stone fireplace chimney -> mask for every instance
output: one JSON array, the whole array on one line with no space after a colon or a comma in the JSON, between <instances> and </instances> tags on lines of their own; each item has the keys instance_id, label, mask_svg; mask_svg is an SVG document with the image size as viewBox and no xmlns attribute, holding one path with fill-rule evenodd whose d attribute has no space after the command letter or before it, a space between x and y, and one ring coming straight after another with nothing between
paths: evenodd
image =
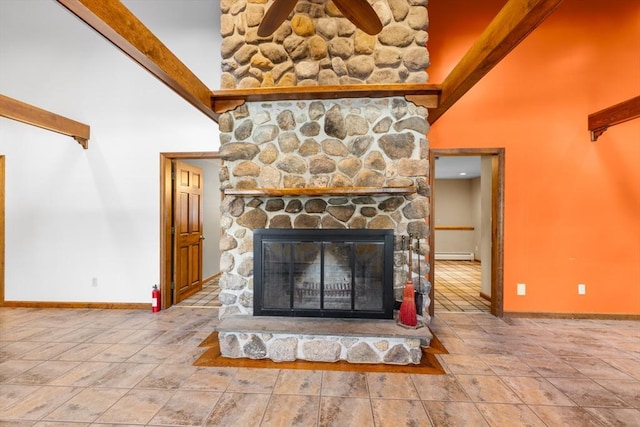
<instances>
[{"instance_id":1,"label":"stone fireplace chimney","mask_svg":"<svg viewBox=\"0 0 640 427\"><path fill-rule=\"evenodd\" d=\"M425 239L428 235L428 134L427 109L409 102L402 96L341 98L339 91L330 99L291 98L278 101L250 101L220 116L222 170L220 180L226 195L222 208L220 319L232 314L253 314L253 230L264 228L347 229L392 229L397 236L409 234ZM221 19L223 68L222 89L244 89L274 87L298 87L302 94L310 86L371 85L426 82L429 57L426 49L428 18L425 0L380 0L370 1L385 27L376 37L359 30L339 12L332 2L323 0L299 1L289 19L270 37L258 38L257 29L271 1L249 0L221 0ZM394 261L394 295L400 300L407 275L401 247L397 243ZM424 261L413 279L428 294L428 283L423 279L430 266Z\"/></svg>"}]
</instances>

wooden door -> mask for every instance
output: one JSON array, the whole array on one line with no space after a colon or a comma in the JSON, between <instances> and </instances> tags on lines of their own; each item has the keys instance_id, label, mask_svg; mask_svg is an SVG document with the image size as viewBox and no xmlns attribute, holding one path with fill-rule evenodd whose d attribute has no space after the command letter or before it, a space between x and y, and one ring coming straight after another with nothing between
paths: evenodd
<instances>
[{"instance_id":1,"label":"wooden door","mask_svg":"<svg viewBox=\"0 0 640 427\"><path fill-rule=\"evenodd\" d=\"M174 271L173 280L175 284L174 291L174 303L178 303L202 289L202 285L203 221L203 182L201 169L179 161L175 161L174 166L173 194L174 226Z\"/></svg>"}]
</instances>

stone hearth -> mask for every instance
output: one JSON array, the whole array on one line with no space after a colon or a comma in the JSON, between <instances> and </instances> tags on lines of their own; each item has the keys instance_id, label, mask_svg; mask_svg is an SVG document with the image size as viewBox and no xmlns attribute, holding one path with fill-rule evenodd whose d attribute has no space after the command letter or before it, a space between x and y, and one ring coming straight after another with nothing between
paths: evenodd
<instances>
[{"instance_id":1,"label":"stone hearth","mask_svg":"<svg viewBox=\"0 0 640 427\"><path fill-rule=\"evenodd\" d=\"M333 362L344 360L353 363L376 363L406 365L420 363L422 355L421 346L429 346L432 336L428 328L409 329L398 326L394 320L330 319L274 317L229 316L221 321L216 328L219 334L221 356L232 358L270 359L277 362L300 360L323 362Z\"/></svg>"}]
</instances>

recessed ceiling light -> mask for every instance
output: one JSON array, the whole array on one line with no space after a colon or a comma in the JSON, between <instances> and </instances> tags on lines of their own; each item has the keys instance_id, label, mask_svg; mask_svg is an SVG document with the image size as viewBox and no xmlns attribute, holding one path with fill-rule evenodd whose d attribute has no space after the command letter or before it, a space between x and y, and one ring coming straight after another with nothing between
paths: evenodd
<instances>
[{"instance_id":1,"label":"recessed ceiling light","mask_svg":"<svg viewBox=\"0 0 640 427\"><path fill-rule=\"evenodd\" d=\"M466 176L467 175L466 172L460 172L459 175L462 176Z\"/></svg>"}]
</instances>

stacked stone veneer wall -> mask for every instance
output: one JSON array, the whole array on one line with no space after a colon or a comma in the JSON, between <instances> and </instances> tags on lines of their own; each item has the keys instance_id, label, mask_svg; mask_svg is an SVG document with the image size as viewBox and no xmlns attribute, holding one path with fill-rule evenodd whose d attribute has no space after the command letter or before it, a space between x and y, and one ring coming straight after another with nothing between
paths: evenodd
<instances>
[{"instance_id":1,"label":"stacked stone veneer wall","mask_svg":"<svg viewBox=\"0 0 640 427\"><path fill-rule=\"evenodd\" d=\"M298 1L291 16L271 36L262 38L257 35L257 29L266 11L274 2L269 0L221 0L222 72L221 85L222 89L285 86L392 83L408 82L419 83L427 81L427 74L425 70L429 63L429 56L426 48L428 23L427 0L369 0L383 24L383 30L375 36L369 35L358 29L344 17L330 0Z\"/></svg>"},{"instance_id":2,"label":"stacked stone veneer wall","mask_svg":"<svg viewBox=\"0 0 640 427\"><path fill-rule=\"evenodd\" d=\"M429 126L426 120L427 110L397 97L380 99L344 99L263 103L251 102L220 117L222 167L220 177L222 189L296 188L325 187L416 187L417 192L407 195L393 195L322 197L249 197L226 196L222 204L221 275L220 284L221 318L231 314L252 314L253 305L253 230L259 228L349 228L394 229L397 237L408 233L426 238L428 234L428 163L426 134ZM394 278L395 298L400 299L407 276L405 261L399 243L396 247ZM414 283L418 284L417 257L414 261ZM422 276L428 272L427 262L421 262ZM422 244L422 249L426 254L428 245Z\"/></svg>"}]
</instances>

